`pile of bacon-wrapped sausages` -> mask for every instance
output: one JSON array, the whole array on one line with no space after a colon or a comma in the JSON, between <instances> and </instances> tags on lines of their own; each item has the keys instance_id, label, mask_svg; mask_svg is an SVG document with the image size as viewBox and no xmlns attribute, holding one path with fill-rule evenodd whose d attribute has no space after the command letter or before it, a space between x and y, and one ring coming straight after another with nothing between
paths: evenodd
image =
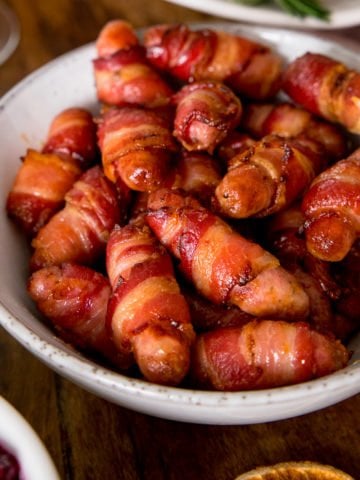
<instances>
[{"instance_id":1,"label":"pile of bacon-wrapped sausages","mask_svg":"<svg viewBox=\"0 0 360 480\"><path fill-rule=\"evenodd\" d=\"M24 230L32 249L28 290L38 309L63 338L85 352L92 352L117 369L159 384L233 391L290 385L326 375L346 366L351 355L345 345L360 325L360 151L355 149L352 134L360 134L360 74L335 60L315 53L308 53L285 66L279 55L267 46L234 34L206 29L190 29L184 25L161 25L147 29L141 42L130 24L118 19L105 25L96 40L97 58L92 62L100 112L94 116L79 106L60 112L53 120L41 151L27 150L7 200L8 215ZM288 101L279 101L278 92L287 94Z\"/></svg>"}]
</instances>

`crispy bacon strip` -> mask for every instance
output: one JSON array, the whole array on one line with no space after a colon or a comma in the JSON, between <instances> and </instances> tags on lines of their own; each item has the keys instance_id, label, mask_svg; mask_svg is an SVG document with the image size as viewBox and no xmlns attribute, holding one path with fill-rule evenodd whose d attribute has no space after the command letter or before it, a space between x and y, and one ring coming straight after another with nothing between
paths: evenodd
<instances>
[{"instance_id":1,"label":"crispy bacon strip","mask_svg":"<svg viewBox=\"0 0 360 480\"><path fill-rule=\"evenodd\" d=\"M176 106L176 113L174 123L174 135L186 149L190 151L197 150L206 151L212 154L217 146L239 123L242 112L242 105L239 98L232 91L232 90L222 83L210 81L201 81L183 86L171 99Z\"/></svg>"},{"instance_id":2,"label":"crispy bacon strip","mask_svg":"<svg viewBox=\"0 0 360 480\"><path fill-rule=\"evenodd\" d=\"M349 359L349 353L339 340L324 335L312 329L305 322L290 323L280 320L264 320L252 320L242 327L224 328L198 335L195 346L192 361L192 375L196 383L215 390L233 391L263 389L299 383L330 374L346 366Z\"/></svg>"},{"instance_id":3,"label":"crispy bacon strip","mask_svg":"<svg viewBox=\"0 0 360 480\"><path fill-rule=\"evenodd\" d=\"M287 207L303 193L317 174L323 169L325 161L322 151L317 144L309 140L291 139L286 139L273 135L268 135L247 150L231 159L229 170L217 187L215 193L219 211L227 216L235 218L246 218L251 216L260 217L267 216Z\"/></svg>"},{"instance_id":4,"label":"crispy bacon strip","mask_svg":"<svg viewBox=\"0 0 360 480\"><path fill-rule=\"evenodd\" d=\"M188 371L190 362L190 346L194 338L194 333L190 320L189 310L175 278L171 260L165 249L160 245L147 226L128 225L121 228L115 228L111 234L107 247L106 265L113 292L109 305L108 320L115 343L120 350L126 354L133 352L137 363L145 378L156 383L171 385L177 385L183 380Z\"/></svg>"},{"instance_id":5,"label":"crispy bacon strip","mask_svg":"<svg viewBox=\"0 0 360 480\"><path fill-rule=\"evenodd\" d=\"M302 209L306 220L305 227L307 249L316 257L328 261L340 261L347 255L356 239L360 236L360 149L358 149L347 158L338 162L317 176L304 196L302 204Z\"/></svg>"},{"instance_id":6,"label":"crispy bacon strip","mask_svg":"<svg viewBox=\"0 0 360 480\"><path fill-rule=\"evenodd\" d=\"M10 218L15 221L29 238L34 237L37 233L57 211L61 209L64 203L64 198L66 193L72 186L81 174L80 168L71 161L67 161L54 154L50 154L40 153L34 150L29 149L17 173L13 184L7 198L6 209Z\"/></svg>"},{"instance_id":7,"label":"crispy bacon strip","mask_svg":"<svg viewBox=\"0 0 360 480\"><path fill-rule=\"evenodd\" d=\"M284 74L282 88L293 100L303 106L308 110L329 120L340 123L351 132L360 133L360 73L349 68L340 62L325 55L310 53L306 53L291 62Z\"/></svg>"},{"instance_id":8,"label":"crispy bacon strip","mask_svg":"<svg viewBox=\"0 0 360 480\"><path fill-rule=\"evenodd\" d=\"M27 288L29 294L36 304L40 312L50 321L62 338L76 347L86 351L98 353L121 369L128 368L133 362L133 357L124 355L116 348L106 328L106 315L108 302L111 293L111 289L108 279L101 274L87 267L74 264L64 264L60 266L45 267L33 273L29 279Z\"/></svg>"},{"instance_id":9,"label":"crispy bacon strip","mask_svg":"<svg viewBox=\"0 0 360 480\"><path fill-rule=\"evenodd\" d=\"M157 67L184 81L214 80L226 83L237 92L256 99L264 99L275 95L279 87L282 64L280 57L264 45L235 34L206 29L190 30L187 26L183 25L160 25L147 29L144 40L149 60Z\"/></svg>"},{"instance_id":10,"label":"crispy bacon strip","mask_svg":"<svg viewBox=\"0 0 360 480\"><path fill-rule=\"evenodd\" d=\"M205 297L217 304L225 303L235 305L244 311L255 316L305 317L308 313L309 301L307 296L293 276L283 269L276 258L258 245L244 238L218 217L202 206L193 198L168 189L160 189L150 194L148 203L149 211L146 219L155 234L180 262L180 267L186 276Z\"/></svg>"},{"instance_id":11,"label":"crispy bacon strip","mask_svg":"<svg viewBox=\"0 0 360 480\"><path fill-rule=\"evenodd\" d=\"M167 119L153 111L132 107L126 107L119 109L112 109L106 112L99 121L98 138L99 144L102 154L102 160L105 174L113 183L119 176L129 188L139 191L149 191L161 185L168 173L172 156L177 152L178 148L172 135Z\"/></svg>"},{"instance_id":12,"label":"crispy bacon strip","mask_svg":"<svg viewBox=\"0 0 360 480\"><path fill-rule=\"evenodd\" d=\"M105 247L110 233L115 224L120 222L118 199L116 190L112 183L104 176L100 167L96 165L84 173L65 196L66 204L64 208L52 217L50 221L40 230L32 242L34 249L30 262L30 267L33 271L46 266L59 265L64 262L91 264L96 261L100 254L105 251Z\"/></svg>"},{"instance_id":13,"label":"crispy bacon strip","mask_svg":"<svg viewBox=\"0 0 360 480\"><path fill-rule=\"evenodd\" d=\"M92 115L87 109L76 107L72 107L64 110L57 114L51 123L46 141L42 151L45 153L55 153L61 157L66 159L71 158L73 162L78 164L84 170L89 167L95 162L97 154L97 147L96 126Z\"/></svg>"},{"instance_id":14,"label":"crispy bacon strip","mask_svg":"<svg viewBox=\"0 0 360 480\"><path fill-rule=\"evenodd\" d=\"M274 134L286 138L307 138L318 143L323 147L326 154L331 156L333 160L344 158L348 150L348 140L343 130L336 125L327 122L320 119L306 110L287 102L280 103L251 103L247 105L241 120L241 126L251 135L255 138L260 139L270 134Z\"/></svg>"}]
</instances>

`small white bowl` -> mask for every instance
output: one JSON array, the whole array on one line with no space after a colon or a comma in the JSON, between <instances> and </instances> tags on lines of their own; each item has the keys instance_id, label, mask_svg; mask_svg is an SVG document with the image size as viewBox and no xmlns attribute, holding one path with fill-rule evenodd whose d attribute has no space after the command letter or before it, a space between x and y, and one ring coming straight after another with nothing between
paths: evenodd
<instances>
[{"instance_id":1,"label":"small white bowl","mask_svg":"<svg viewBox=\"0 0 360 480\"><path fill-rule=\"evenodd\" d=\"M42 479L51 480L61 480L49 454L43 443L30 425L10 403L0 396L0 445L17 459L20 469L20 480L38 480Z\"/></svg>"},{"instance_id":2,"label":"small white bowl","mask_svg":"<svg viewBox=\"0 0 360 480\"><path fill-rule=\"evenodd\" d=\"M169 419L198 423L217 424L248 424L278 420L304 414L336 403L360 392L360 333L355 337L350 347L354 353L349 366L331 375L312 381L292 386L249 392L209 392L179 388L162 387L116 373L95 363L59 339L40 320L35 307L26 292L29 254L25 240L10 221L6 218L5 201L20 163L19 159L29 147L40 148L46 136L50 122L56 114L67 107L82 106L97 111L92 65L91 61L95 58L95 45L88 45L60 57L26 78L0 100L0 184L2 216L2 227L0 231L0 324L24 346L57 372L86 389L117 404L145 413ZM360 60L357 52L334 41L330 41L300 32L254 26L248 27L231 24L208 24L203 26L228 30L259 39L274 46L279 53L289 60L307 51L328 54L360 70Z\"/></svg>"}]
</instances>

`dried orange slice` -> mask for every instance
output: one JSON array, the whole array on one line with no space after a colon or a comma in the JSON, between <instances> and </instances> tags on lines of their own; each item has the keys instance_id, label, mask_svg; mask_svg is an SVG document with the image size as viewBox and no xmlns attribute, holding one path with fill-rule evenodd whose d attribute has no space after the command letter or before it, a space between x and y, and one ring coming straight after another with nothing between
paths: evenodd
<instances>
[{"instance_id":1,"label":"dried orange slice","mask_svg":"<svg viewBox=\"0 0 360 480\"><path fill-rule=\"evenodd\" d=\"M269 466L259 467L245 473L237 477L235 480L355 480L354 478L344 472L337 469L329 465L325 465L309 461L303 462L284 462Z\"/></svg>"}]
</instances>

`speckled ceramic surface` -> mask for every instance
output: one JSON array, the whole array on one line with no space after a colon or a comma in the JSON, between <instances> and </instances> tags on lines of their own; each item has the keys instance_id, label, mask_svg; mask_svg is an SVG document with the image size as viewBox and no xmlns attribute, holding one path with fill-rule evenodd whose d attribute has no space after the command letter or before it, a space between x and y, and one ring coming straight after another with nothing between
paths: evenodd
<instances>
[{"instance_id":1,"label":"speckled ceramic surface","mask_svg":"<svg viewBox=\"0 0 360 480\"><path fill-rule=\"evenodd\" d=\"M2 253L0 260L0 324L24 346L54 370L86 389L117 404L145 413L165 418L190 422L216 424L245 424L271 421L304 414L331 405L360 392L360 333L350 346L354 351L351 363L348 367L330 376L299 385L259 391L227 393L195 391L176 388L165 388L129 378L104 368L90 361L57 338L41 321L25 289L27 277L28 253L26 242L6 217L5 210L6 197L19 165L20 158L28 147L40 148L51 120L62 109L72 106L82 106L95 110L96 102L91 60L95 57L94 45L88 45L57 59L25 79L0 100L0 180L2 227L0 231L0 245ZM283 56L289 60L308 50L328 54L360 69L360 60L355 50L343 47L337 42L330 42L307 34L269 28L216 24L216 28L227 28L272 44Z\"/></svg>"},{"instance_id":2,"label":"speckled ceramic surface","mask_svg":"<svg viewBox=\"0 0 360 480\"><path fill-rule=\"evenodd\" d=\"M14 455L18 462L20 467L20 478L23 480L61 480L47 450L36 433L26 420L22 416L7 400L0 396L0 444L9 452Z\"/></svg>"}]
</instances>

